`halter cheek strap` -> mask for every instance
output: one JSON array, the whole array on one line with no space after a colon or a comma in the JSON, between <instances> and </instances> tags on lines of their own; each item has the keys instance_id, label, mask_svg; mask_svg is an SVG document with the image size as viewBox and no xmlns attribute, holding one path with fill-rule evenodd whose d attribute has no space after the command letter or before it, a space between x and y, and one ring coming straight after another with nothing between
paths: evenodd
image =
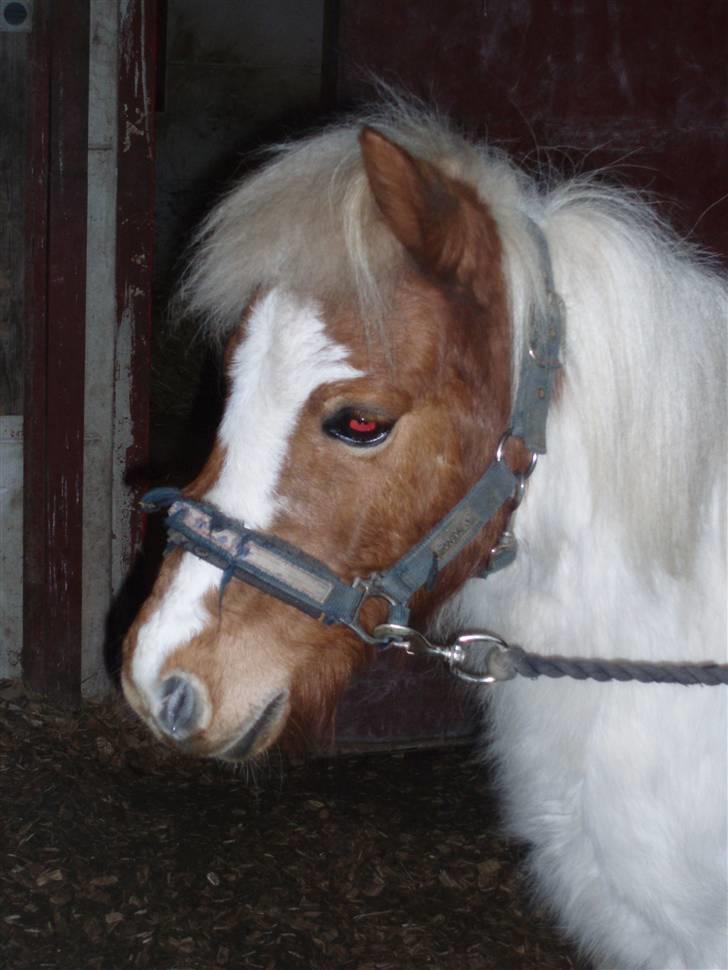
<instances>
[{"instance_id":1,"label":"halter cheek strap","mask_svg":"<svg viewBox=\"0 0 728 970\"><path fill-rule=\"evenodd\" d=\"M370 598L383 599L390 605L386 625L405 625L409 618L409 601L418 590L433 587L441 571L472 541L508 500L518 503L527 476L534 467L537 455L546 452L545 430L549 403L552 398L563 330L563 308L554 288L549 252L542 231L529 221L529 229L539 248L545 292L545 312L532 314L510 429L503 437L494 460L473 487L427 534L387 570L346 583L320 561L274 535L254 530L231 518L210 503L191 500L176 489L156 488L143 497L142 505L148 512L168 507L168 548L181 547L222 570L221 595L231 578L237 578L326 623L340 623L354 630L365 642L382 645L392 638L374 636L361 626L359 618L363 604ZM503 443L510 436L520 438L532 455L531 466L524 476L512 471L503 458ZM515 554L515 545L508 543L497 549L491 569L507 565Z\"/></svg>"},{"instance_id":2,"label":"halter cheek strap","mask_svg":"<svg viewBox=\"0 0 728 970\"><path fill-rule=\"evenodd\" d=\"M544 286L544 308L540 315L534 311L531 315L517 393L511 420L511 435L521 439L533 454L546 454L546 428L549 405L553 395L557 371L561 368L560 351L562 344L565 312L563 303L555 288L552 265L547 242L543 233L533 222L529 221L530 233L538 248Z\"/></svg>"}]
</instances>

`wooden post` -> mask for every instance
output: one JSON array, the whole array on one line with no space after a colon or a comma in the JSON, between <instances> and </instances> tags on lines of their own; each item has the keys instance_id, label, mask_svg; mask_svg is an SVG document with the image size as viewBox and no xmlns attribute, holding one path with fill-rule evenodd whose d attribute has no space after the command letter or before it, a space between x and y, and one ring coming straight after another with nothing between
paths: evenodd
<instances>
[{"instance_id":1,"label":"wooden post","mask_svg":"<svg viewBox=\"0 0 728 970\"><path fill-rule=\"evenodd\" d=\"M24 621L23 670L26 681L34 688L71 701L79 696L81 653L81 576L84 380L85 274L87 191L88 75L89 18L88 0L67 0L62 4L37 4L31 38L29 109L31 118L30 169L26 230L27 262L24 433Z\"/></svg>"},{"instance_id":2,"label":"wooden post","mask_svg":"<svg viewBox=\"0 0 728 970\"><path fill-rule=\"evenodd\" d=\"M143 518L137 506L148 460L151 371L152 268L154 247L154 113L156 81L157 33L164 18L160 16L160 0L126 0L120 22L118 90L117 268L116 279L117 320L114 431L112 586L117 596L115 607L124 626L125 614L139 605L134 563L141 549Z\"/></svg>"}]
</instances>

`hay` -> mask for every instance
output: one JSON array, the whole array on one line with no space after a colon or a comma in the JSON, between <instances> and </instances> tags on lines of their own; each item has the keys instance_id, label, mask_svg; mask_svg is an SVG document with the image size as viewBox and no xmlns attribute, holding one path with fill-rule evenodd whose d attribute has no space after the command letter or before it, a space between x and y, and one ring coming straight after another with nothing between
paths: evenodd
<instances>
[{"instance_id":1,"label":"hay","mask_svg":"<svg viewBox=\"0 0 728 970\"><path fill-rule=\"evenodd\" d=\"M3 965L14 970L114 970L125 967L179 970L238 968L329 970L422 970L567 970L579 967L569 948L559 941L543 916L529 909L516 850L497 836L497 819L488 781L467 750L358 757L286 765L275 759L248 779L220 764L191 762L161 748L118 706L89 706L74 714L26 694L15 684L0 681L0 801L3 867L0 871L0 949Z\"/></svg>"}]
</instances>

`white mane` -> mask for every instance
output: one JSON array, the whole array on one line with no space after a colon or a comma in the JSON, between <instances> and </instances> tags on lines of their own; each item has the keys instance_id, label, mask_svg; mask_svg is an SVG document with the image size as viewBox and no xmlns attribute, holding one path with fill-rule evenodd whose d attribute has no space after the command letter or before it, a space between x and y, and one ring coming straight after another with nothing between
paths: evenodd
<instances>
[{"instance_id":1,"label":"white mane","mask_svg":"<svg viewBox=\"0 0 728 970\"><path fill-rule=\"evenodd\" d=\"M625 550L639 556L647 573L653 560L677 575L690 566L696 520L703 516L718 478L724 490L728 443L726 432L727 403L728 285L701 256L658 222L649 208L619 191L587 184L566 184L544 197L541 217L551 250L557 289L566 303L567 329L562 407L572 425L573 445L581 444L587 455L597 498L624 527Z\"/></svg>"},{"instance_id":2,"label":"white mane","mask_svg":"<svg viewBox=\"0 0 728 970\"><path fill-rule=\"evenodd\" d=\"M537 251L524 216L541 225L549 244L557 288L566 305L565 378L561 406L569 410L576 435L589 458L592 480L606 483L599 496L623 524L627 548L648 562L656 557L673 572L689 562L694 518L704 506L714 472L726 464L726 340L728 297L725 281L693 250L660 224L648 206L629 194L581 177L545 190L501 152L466 140L436 115L397 99L383 108L299 142L277 148L270 163L227 195L204 223L196 239L190 267L179 293L185 310L201 319L209 333L220 338L234 328L256 289L281 285L307 296L345 295L358 301L366 320L375 327L385 312L388 292L407 257L379 219L364 173L357 138L363 125L373 125L409 150L476 188L496 219L503 241L514 331L514 374L517 378L525 320L543 295Z\"/></svg>"}]
</instances>

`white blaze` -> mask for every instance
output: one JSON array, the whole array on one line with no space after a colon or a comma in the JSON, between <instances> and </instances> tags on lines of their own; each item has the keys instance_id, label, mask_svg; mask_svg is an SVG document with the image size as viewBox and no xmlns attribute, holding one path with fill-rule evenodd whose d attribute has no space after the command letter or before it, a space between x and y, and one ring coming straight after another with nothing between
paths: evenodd
<instances>
[{"instance_id":1,"label":"white blaze","mask_svg":"<svg viewBox=\"0 0 728 970\"><path fill-rule=\"evenodd\" d=\"M205 497L227 514L261 530L270 526L279 505L277 488L290 437L299 414L311 393L322 384L361 376L361 372L346 363L348 350L327 337L319 308L313 303L304 304L277 288L264 297L252 310L245 339L235 348L230 367L230 394L218 435L226 454L218 480ZM201 631L210 618L203 602L206 593L220 584L220 570L186 552L155 614L140 629L131 672L135 685L151 699L163 663L171 653Z\"/></svg>"}]
</instances>

